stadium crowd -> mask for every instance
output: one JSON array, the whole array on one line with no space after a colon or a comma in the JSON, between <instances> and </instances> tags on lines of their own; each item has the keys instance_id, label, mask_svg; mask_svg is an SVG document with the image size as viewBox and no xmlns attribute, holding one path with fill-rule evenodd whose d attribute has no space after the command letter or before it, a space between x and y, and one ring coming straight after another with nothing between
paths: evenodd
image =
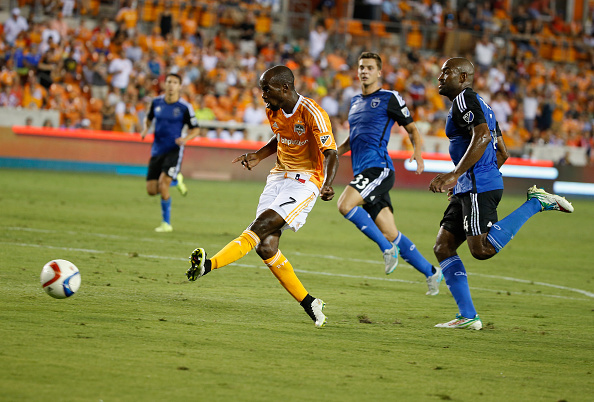
<instances>
[{"instance_id":1,"label":"stadium crowd","mask_svg":"<svg viewBox=\"0 0 594 402\"><path fill-rule=\"evenodd\" d=\"M295 71L298 92L316 99L331 117L335 126L346 128L350 98L360 91L355 66L358 55L365 50L378 50L384 61L384 87L398 91L406 98L422 135L445 136L445 119L450 105L437 92L436 78L444 60L449 35L456 31L468 33L461 42L466 46L453 49L475 62L477 69L474 88L492 106L511 150L521 150L525 143L565 145L590 149L594 143L594 41L590 16L585 24L565 23L563 17L546 7L549 2L537 1L515 8L510 16L502 9L503 1L468 2L457 10L450 9L438 1L383 1L372 13L375 20L362 26L337 18L335 1L322 0L313 15L308 37L290 37L272 29L278 2L262 1L183 2L179 0L124 1L111 18L99 17L99 1L45 1L42 15L34 12L33 1L21 0L1 26L0 57L0 106L61 110L60 126L133 132L139 132L149 101L161 92L165 74L171 71L180 73L184 80L184 96L194 106L198 119L259 124L266 120L258 86L259 74L272 65L283 64ZM202 135L221 138L220 131L205 131ZM241 139L241 133L227 134L225 140Z\"/></svg>"}]
</instances>

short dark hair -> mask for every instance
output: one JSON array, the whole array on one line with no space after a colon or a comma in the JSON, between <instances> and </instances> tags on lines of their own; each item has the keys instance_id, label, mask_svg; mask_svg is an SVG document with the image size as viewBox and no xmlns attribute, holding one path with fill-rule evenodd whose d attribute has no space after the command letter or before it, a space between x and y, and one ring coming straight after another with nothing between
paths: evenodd
<instances>
[{"instance_id":1,"label":"short dark hair","mask_svg":"<svg viewBox=\"0 0 594 402\"><path fill-rule=\"evenodd\" d=\"M358 59L359 62L362 59L372 59L376 60L378 70L382 70L382 60L380 56L376 53L370 52L362 52Z\"/></svg>"},{"instance_id":2,"label":"short dark hair","mask_svg":"<svg viewBox=\"0 0 594 402\"><path fill-rule=\"evenodd\" d=\"M180 84L182 83L182 79L181 75L180 75L176 73L171 72L166 75L166 79L171 76L176 77L178 79Z\"/></svg>"}]
</instances>

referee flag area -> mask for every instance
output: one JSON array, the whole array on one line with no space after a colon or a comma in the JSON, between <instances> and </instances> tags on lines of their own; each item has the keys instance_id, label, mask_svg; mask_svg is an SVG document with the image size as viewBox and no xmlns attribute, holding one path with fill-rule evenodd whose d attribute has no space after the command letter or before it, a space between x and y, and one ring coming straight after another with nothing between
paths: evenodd
<instances>
[{"instance_id":1,"label":"referee flag area","mask_svg":"<svg viewBox=\"0 0 594 402\"><path fill-rule=\"evenodd\" d=\"M576 208L574 214L539 214L522 228L512 243L492 260L474 261L465 246L461 247L475 304L485 326L482 332L433 328L457 312L446 285L435 297L425 296L426 284L404 260L390 276L384 274L382 256L372 242L358 234L338 212L335 201L317 203L299 234L284 233L282 249L310 290L326 302L327 327L316 329L255 253L193 282L187 282L188 256L197 245L213 251L227 244L230 234L243 230L253 219L264 181L245 180L232 170L224 180L187 179L188 197L174 193L176 227L172 233L153 232L155 200L145 198L144 179L135 175L2 166L0 172L1 197L0 266L0 400L71 401L207 400L218 401L387 401L478 401L588 401L594 386L592 363L594 276L589 252L594 214L592 199L568 197ZM415 244L433 263L432 247L448 196L423 189L402 189L397 185L391 193L399 229L415 238ZM38 278L44 263L59 258L71 261L81 270L82 288L68 300L51 299L42 289ZM498 211L504 217L526 197L506 192ZM204 169L218 157L231 164L226 152L213 147L211 159L194 161ZM148 143L129 142L138 149L139 166L148 160ZM64 141L66 161L80 156ZM44 148L30 147L28 158L35 161ZM136 151L119 141L133 163ZM102 140L92 139L96 151L104 151ZM259 166L250 173L265 174L269 167ZM0 132L5 145L16 139ZM56 154L44 144L50 161ZM94 163L110 163L95 156Z\"/></svg>"}]
</instances>

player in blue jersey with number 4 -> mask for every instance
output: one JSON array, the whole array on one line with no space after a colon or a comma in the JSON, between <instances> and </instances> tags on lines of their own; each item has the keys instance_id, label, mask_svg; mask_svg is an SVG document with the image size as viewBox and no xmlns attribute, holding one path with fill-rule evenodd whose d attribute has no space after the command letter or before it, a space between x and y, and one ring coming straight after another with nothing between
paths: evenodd
<instances>
[{"instance_id":1,"label":"player in blue jersey with number 4","mask_svg":"<svg viewBox=\"0 0 594 402\"><path fill-rule=\"evenodd\" d=\"M454 320L435 325L442 328L481 329L482 323L474 307L469 289L466 271L457 251L460 245L466 241L473 257L482 260L493 257L509 242L529 218L541 211L554 210L571 213L575 208L564 198L547 192L534 186L528 189L526 202L502 220L498 222L497 207L503 194L503 180L499 169L509 157L492 109L472 88L475 67L466 58L450 58L443 64L439 78L439 93L453 101L446 123L446 134L450 141L450 155L455 167L451 172L439 174L431 181L429 189L434 192L448 192L449 204L442 219L434 248L435 254L441 266L446 283L458 306L459 312Z\"/></svg>"},{"instance_id":2,"label":"player in blue jersey with number 4","mask_svg":"<svg viewBox=\"0 0 594 402\"><path fill-rule=\"evenodd\" d=\"M151 156L148 168L146 187L148 194L152 196L160 194L161 200L162 223L154 230L158 232L169 232L173 230L171 223L171 201L169 189L172 184L176 185L182 195L187 195L187 189L183 181L183 177L180 171L185 144L199 134L199 130L193 107L190 103L181 98L182 77L177 74L171 72L166 76L165 85L165 94L154 98L144 121L144 126L140 136L144 139L148 132L153 120L155 120L154 139L151 150ZM186 136L182 136L182 129L187 125L189 130Z\"/></svg>"},{"instance_id":3,"label":"player in blue jersey with number 4","mask_svg":"<svg viewBox=\"0 0 594 402\"><path fill-rule=\"evenodd\" d=\"M442 278L441 269L434 267L420 253L413 242L402 233L398 231L394 222L393 209L389 193L395 182L395 176L393 164L387 150L391 128L395 122L404 127L408 133L414 148L410 161L417 160L417 174L423 173L424 165L420 148L420 135L403 99L396 91L382 90L380 82L383 61L377 53L366 52L361 54L358 60L358 74L363 94L352 97L348 118L350 127L349 137L338 147L338 154L342 155L350 150L354 177L339 198L337 205L341 214L378 245L383 254L386 274L392 273L398 264L398 254L426 277L428 288L427 295L437 295Z\"/></svg>"}]
</instances>

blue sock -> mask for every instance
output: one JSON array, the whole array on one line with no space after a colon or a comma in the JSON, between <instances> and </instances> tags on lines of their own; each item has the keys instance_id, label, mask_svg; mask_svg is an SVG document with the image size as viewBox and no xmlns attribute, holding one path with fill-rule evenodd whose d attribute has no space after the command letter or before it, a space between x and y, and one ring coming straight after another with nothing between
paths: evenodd
<instances>
[{"instance_id":1,"label":"blue sock","mask_svg":"<svg viewBox=\"0 0 594 402\"><path fill-rule=\"evenodd\" d=\"M455 255L440 262L440 263L446 283L458 306L460 314L461 315L466 318L474 318L477 313L474 307L470 293L466 272L463 264L459 256Z\"/></svg>"},{"instance_id":2,"label":"blue sock","mask_svg":"<svg viewBox=\"0 0 594 402\"><path fill-rule=\"evenodd\" d=\"M392 242L399 247L400 254L406 262L412 265L416 269L427 277L432 276L433 274L433 268L432 264L427 261L418 250L413 242L400 232L396 239Z\"/></svg>"},{"instance_id":3,"label":"blue sock","mask_svg":"<svg viewBox=\"0 0 594 402\"><path fill-rule=\"evenodd\" d=\"M161 199L161 206L163 222L170 224L171 206L171 198L170 198L166 200Z\"/></svg>"},{"instance_id":4,"label":"blue sock","mask_svg":"<svg viewBox=\"0 0 594 402\"><path fill-rule=\"evenodd\" d=\"M362 207L355 207L344 217L356 225L358 229L377 244L382 252L390 249L393 247L392 243L387 240L370 216Z\"/></svg>"},{"instance_id":5,"label":"blue sock","mask_svg":"<svg viewBox=\"0 0 594 402\"><path fill-rule=\"evenodd\" d=\"M488 234L487 238L494 248L498 252L510 242L527 220L537 213L541 211L541 205L538 199L534 198L527 201L506 217L492 226Z\"/></svg>"},{"instance_id":6,"label":"blue sock","mask_svg":"<svg viewBox=\"0 0 594 402\"><path fill-rule=\"evenodd\" d=\"M170 185L170 187L172 187L177 186L178 182L176 178L174 181L173 179Z\"/></svg>"}]
</instances>

